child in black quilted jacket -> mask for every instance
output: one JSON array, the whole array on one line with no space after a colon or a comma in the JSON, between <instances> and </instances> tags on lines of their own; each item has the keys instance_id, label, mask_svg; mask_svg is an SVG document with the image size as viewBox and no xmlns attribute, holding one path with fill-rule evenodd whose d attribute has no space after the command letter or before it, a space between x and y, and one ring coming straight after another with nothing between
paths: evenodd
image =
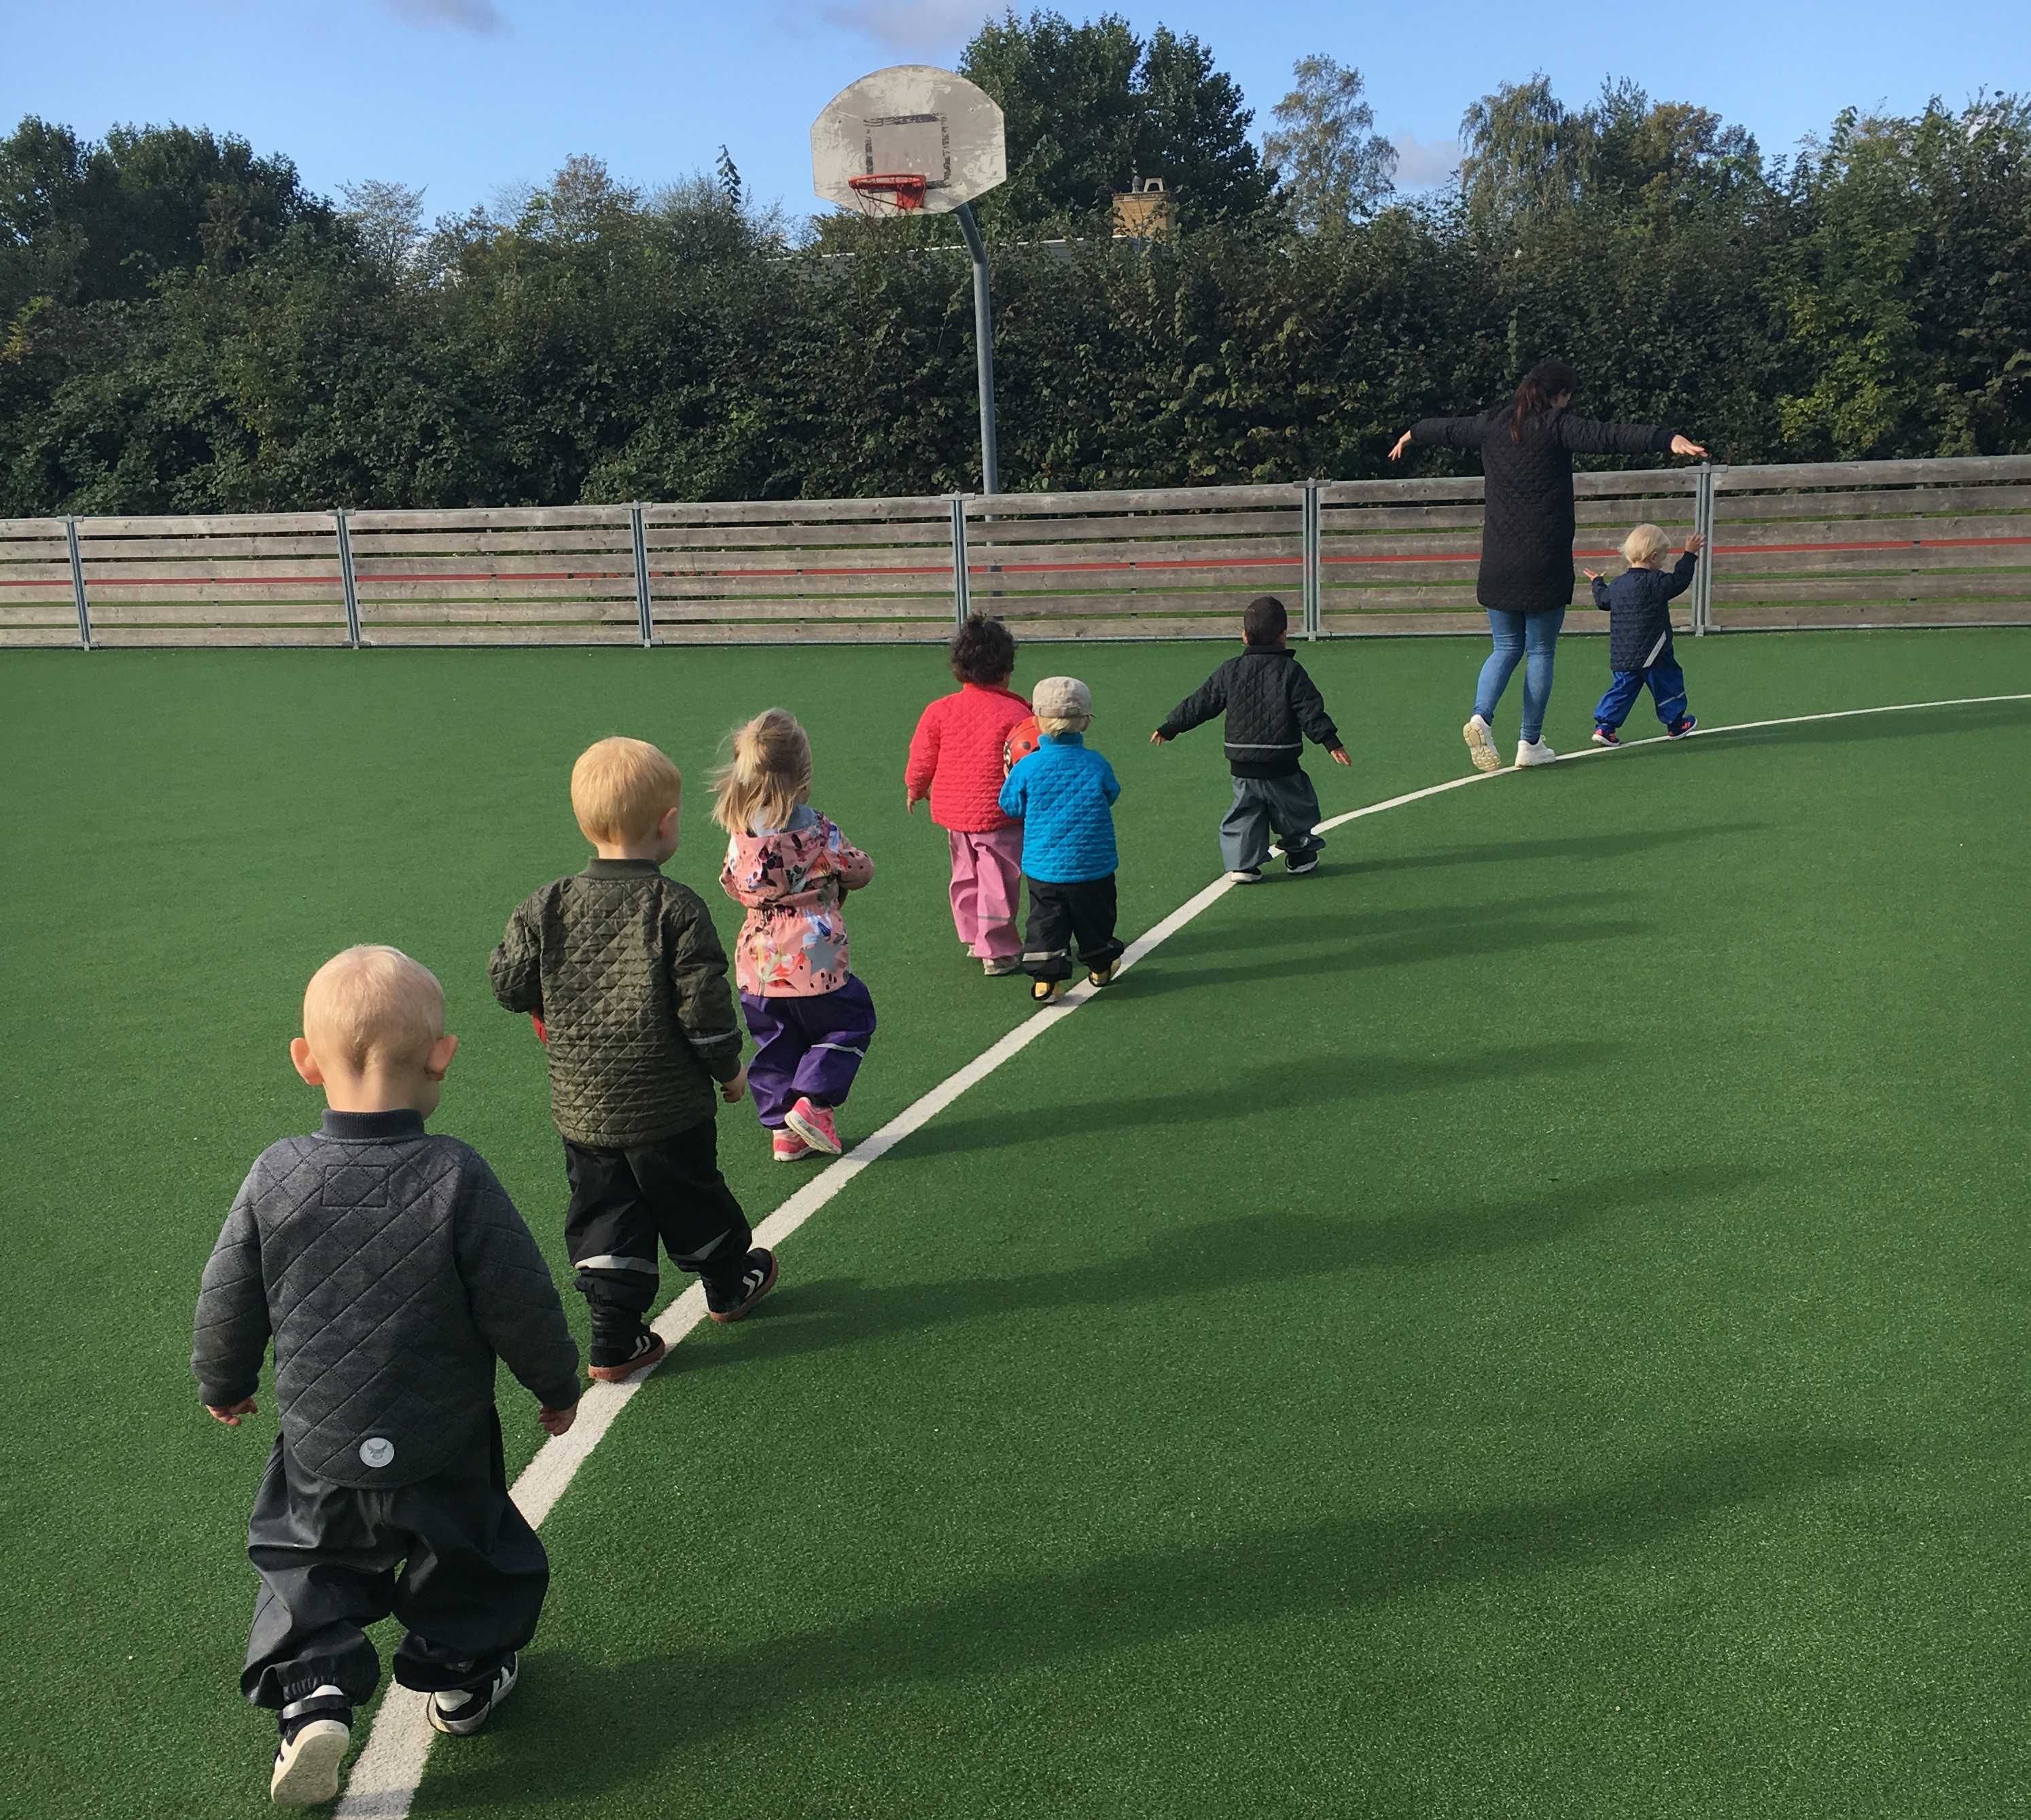
<instances>
[{"instance_id":1,"label":"child in black quilted jacket","mask_svg":"<svg viewBox=\"0 0 2031 1820\"><path fill-rule=\"evenodd\" d=\"M1689 708L1684 675L1675 660L1668 605L1691 584L1705 538L1697 532L1688 537L1679 561L1668 575L1660 566L1670 549L1669 539L1660 527L1648 523L1635 527L1621 547L1628 569L1611 584L1596 571L1584 569L1597 606L1610 612L1610 659L1613 679L1596 708L1593 743L1608 746L1619 745L1619 730L1641 690L1648 685L1659 720L1671 739L1694 732L1698 723Z\"/></svg>"},{"instance_id":2,"label":"child in black quilted jacket","mask_svg":"<svg viewBox=\"0 0 2031 1820\"><path fill-rule=\"evenodd\" d=\"M260 1579L241 1690L279 1717L280 1739L270 1787L278 1804L307 1807L335 1799L355 1707L373 1693L380 1665L365 1628L393 1613L408 1631L394 1658L397 1681L427 1695L427 1718L440 1733L475 1733L512 1686L548 1587L546 1551L509 1496L494 1394L497 1357L538 1400L540 1425L554 1436L572 1427L579 1398L578 1356L543 1256L485 1160L457 1140L425 1131L457 1041L444 1032L442 991L427 970L393 948L367 946L341 952L311 981L291 1058L306 1082L323 1089L329 1107L319 1132L274 1144L252 1166L207 1267L196 1318L192 1366L208 1412L229 1427L255 1412L255 1388L272 1338L280 1426L248 1525L248 1553Z\"/></svg>"},{"instance_id":3,"label":"child in black quilted jacket","mask_svg":"<svg viewBox=\"0 0 2031 1820\"><path fill-rule=\"evenodd\" d=\"M1220 829L1220 852L1229 878L1237 884L1260 883L1273 831L1281 842L1288 873L1299 877L1317 869L1325 840L1314 831L1322 816L1315 791L1302 765L1304 738L1310 737L1342 766L1351 763L1316 685L1288 648L1288 614L1280 599L1264 595L1250 602L1243 613L1244 653L1222 665L1151 735L1151 743L1161 745L1225 712L1225 754L1234 783L1233 801Z\"/></svg>"}]
</instances>

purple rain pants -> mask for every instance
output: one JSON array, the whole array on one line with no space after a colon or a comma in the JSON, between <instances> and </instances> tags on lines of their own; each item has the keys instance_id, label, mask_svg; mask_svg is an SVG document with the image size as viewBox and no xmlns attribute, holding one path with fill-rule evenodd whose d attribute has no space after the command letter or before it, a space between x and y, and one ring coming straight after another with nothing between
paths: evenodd
<instances>
[{"instance_id":1,"label":"purple rain pants","mask_svg":"<svg viewBox=\"0 0 2031 1820\"><path fill-rule=\"evenodd\" d=\"M830 993L812 996L740 996L744 1020L757 1048L748 1064L748 1084L760 1121L766 1129L781 1129L788 1111L799 1097L807 1098L815 1107L833 1108L844 1104L877 1024L870 995L863 982L850 974L846 984Z\"/></svg>"}]
</instances>

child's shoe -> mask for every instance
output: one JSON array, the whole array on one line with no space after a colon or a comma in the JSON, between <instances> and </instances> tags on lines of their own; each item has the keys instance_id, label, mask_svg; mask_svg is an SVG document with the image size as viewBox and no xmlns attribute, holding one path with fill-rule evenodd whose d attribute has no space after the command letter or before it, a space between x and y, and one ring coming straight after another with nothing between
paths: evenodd
<instances>
[{"instance_id":1,"label":"child's shoe","mask_svg":"<svg viewBox=\"0 0 2031 1820\"><path fill-rule=\"evenodd\" d=\"M709 1281L705 1286L710 1319L721 1324L740 1321L773 1288L777 1279L777 1263L771 1250L758 1247L748 1252L741 1276L730 1287L721 1289Z\"/></svg>"},{"instance_id":2,"label":"child's shoe","mask_svg":"<svg viewBox=\"0 0 2031 1820\"><path fill-rule=\"evenodd\" d=\"M1500 768L1500 756L1493 745L1491 725L1477 712L1463 726L1463 734L1468 747L1471 761L1476 769L1484 772L1491 772Z\"/></svg>"},{"instance_id":3,"label":"child's shoe","mask_svg":"<svg viewBox=\"0 0 2031 1820\"><path fill-rule=\"evenodd\" d=\"M1032 981L1031 995L1033 1003L1038 1004L1048 1004L1054 1000L1057 989L1056 982L1037 978Z\"/></svg>"},{"instance_id":4,"label":"child's shoe","mask_svg":"<svg viewBox=\"0 0 2031 1820\"><path fill-rule=\"evenodd\" d=\"M833 1110L814 1106L806 1098L799 1097L784 1116L787 1128L811 1148L836 1156L842 1153L843 1146L837 1131Z\"/></svg>"},{"instance_id":5,"label":"child's shoe","mask_svg":"<svg viewBox=\"0 0 2031 1820\"><path fill-rule=\"evenodd\" d=\"M1517 768L1526 768L1550 764L1556 759L1556 753L1541 738L1534 742L1519 742L1515 762Z\"/></svg>"},{"instance_id":6,"label":"child's shoe","mask_svg":"<svg viewBox=\"0 0 2031 1820\"><path fill-rule=\"evenodd\" d=\"M1263 873L1259 867L1232 869L1225 876L1231 883L1243 885L1251 884L1262 881Z\"/></svg>"},{"instance_id":7,"label":"child's shoe","mask_svg":"<svg viewBox=\"0 0 2031 1820\"><path fill-rule=\"evenodd\" d=\"M449 1735L468 1736L483 1727L494 1710L516 1686L519 1672L519 1657L512 1654L482 1688L439 1692L431 1695L426 1705L429 1724L438 1732Z\"/></svg>"},{"instance_id":8,"label":"child's shoe","mask_svg":"<svg viewBox=\"0 0 2031 1820\"><path fill-rule=\"evenodd\" d=\"M1616 729L1604 725L1597 725L1592 735L1593 743L1606 747L1616 747L1622 743Z\"/></svg>"},{"instance_id":9,"label":"child's shoe","mask_svg":"<svg viewBox=\"0 0 2031 1820\"><path fill-rule=\"evenodd\" d=\"M982 964L984 974L989 977L1008 977L1019 972L1021 965L1019 958L1013 956L983 958Z\"/></svg>"},{"instance_id":10,"label":"child's shoe","mask_svg":"<svg viewBox=\"0 0 2031 1820\"><path fill-rule=\"evenodd\" d=\"M1304 876L1317 870L1320 863L1319 848L1314 847L1294 855L1286 855L1286 873L1291 877Z\"/></svg>"},{"instance_id":11,"label":"child's shoe","mask_svg":"<svg viewBox=\"0 0 2031 1820\"><path fill-rule=\"evenodd\" d=\"M791 1163L804 1160L819 1153L795 1132L784 1129L777 1130L772 1134L772 1156L774 1162Z\"/></svg>"},{"instance_id":12,"label":"child's shoe","mask_svg":"<svg viewBox=\"0 0 2031 1820\"><path fill-rule=\"evenodd\" d=\"M620 1383L661 1361L667 1350L665 1341L646 1327L640 1327L632 1337L604 1340L596 1331L593 1340L587 1372L593 1379L605 1383Z\"/></svg>"},{"instance_id":13,"label":"child's shoe","mask_svg":"<svg viewBox=\"0 0 2031 1820\"><path fill-rule=\"evenodd\" d=\"M1698 724L1696 716L1688 714L1667 728L1667 737L1672 739L1682 739L1695 731Z\"/></svg>"},{"instance_id":14,"label":"child's shoe","mask_svg":"<svg viewBox=\"0 0 2031 1820\"><path fill-rule=\"evenodd\" d=\"M280 1717L281 1736L270 1781L271 1800L280 1807L311 1807L335 1801L339 1793L339 1770L349 1747L352 1708L339 1687L328 1684L317 1688L311 1695L285 1707Z\"/></svg>"},{"instance_id":15,"label":"child's shoe","mask_svg":"<svg viewBox=\"0 0 2031 1820\"><path fill-rule=\"evenodd\" d=\"M1113 982L1118 962L1115 961L1109 961L1102 966L1089 970L1087 976L1089 984L1097 988L1105 988Z\"/></svg>"}]
</instances>

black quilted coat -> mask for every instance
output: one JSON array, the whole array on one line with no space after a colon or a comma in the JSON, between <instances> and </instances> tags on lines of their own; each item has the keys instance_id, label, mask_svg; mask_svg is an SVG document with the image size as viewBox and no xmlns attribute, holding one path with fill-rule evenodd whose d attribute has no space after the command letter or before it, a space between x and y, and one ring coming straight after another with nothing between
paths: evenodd
<instances>
[{"instance_id":1,"label":"black quilted coat","mask_svg":"<svg viewBox=\"0 0 2031 1820\"><path fill-rule=\"evenodd\" d=\"M406 1485L446 1469L485 1444L493 1418L497 1356L546 1408L569 1409L579 1398L578 1357L546 1260L486 1161L456 1138L428 1133L416 1112L327 1113L319 1133L283 1140L262 1154L245 1179L205 1271L194 1324L193 1367L204 1402L222 1408L252 1395L271 1338L282 1433L293 1461L311 1476L353 1487Z\"/></svg>"},{"instance_id":2,"label":"black quilted coat","mask_svg":"<svg viewBox=\"0 0 2031 1820\"><path fill-rule=\"evenodd\" d=\"M1330 750L1342 743L1318 689L1287 646L1252 646L1220 667L1195 693L1179 704L1158 730L1168 740L1225 713L1225 754L1233 776L1264 779L1291 775L1301 769L1304 736Z\"/></svg>"},{"instance_id":3,"label":"black quilted coat","mask_svg":"<svg viewBox=\"0 0 2031 1820\"><path fill-rule=\"evenodd\" d=\"M1572 558L1575 527L1571 457L1575 453L1630 454L1668 452L1675 432L1664 426L1604 423L1557 409L1524 418L1519 438L1512 438L1513 404L1504 404L1475 416L1421 420L1411 430L1414 442L1440 444L1480 452L1485 476L1485 505L1477 598L1486 609L1531 613L1570 606L1575 582Z\"/></svg>"}]
</instances>

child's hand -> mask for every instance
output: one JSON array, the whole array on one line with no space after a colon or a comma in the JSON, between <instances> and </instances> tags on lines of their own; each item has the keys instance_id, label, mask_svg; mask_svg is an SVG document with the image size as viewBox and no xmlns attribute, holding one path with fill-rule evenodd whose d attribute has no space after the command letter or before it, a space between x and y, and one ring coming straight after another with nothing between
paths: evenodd
<instances>
[{"instance_id":1,"label":"child's hand","mask_svg":"<svg viewBox=\"0 0 2031 1820\"><path fill-rule=\"evenodd\" d=\"M1694 532L1686 539L1683 547L1686 553L1698 555L1706 546L1708 540L1703 533Z\"/></svg>"},{"instance_id":2,"label":"child's hand","mask_svg":"<svg viewBox=\"0 0 2031 1820\"><path fill-rule=\"evenodd\" d=\"M1343 766L1351 765L1351 761L1349 754L1343 747L1336 746L1329 749L1329 755L1334 762Z\"/></svg>"},{"instance_id":3,"label":"child's hand","mask_svg":"<svg viewBox=\"0 0 2031 1820\"><path fill-rule=\"evenodd\" d=\"M906 793L906 813L914 814L915 807L922 798L915 795Z\"/></svg>"},{"instance_id":4,"label":"child's hand","mask_svg":"<svg viewBox=\"0 0 2031 1820\"><path fill-rule=\"evenodd\" d=\"M723 1100L729 1104L738 1104L746 1096L747 1085L747 1067L743 1064L734 1078L721 1085L720 1089Z\"/></svg>"},{"instance_id":5,"label":"child's hand","mask_svg":"<svg viewBox=\"0 0 2031 1820\"><path fill-rule=\"evenodd\" d=\"M1161 731L1155 731L1150 735L1150 743L1156 746L1161 746L1168 743L1166 737Z\"/></svg>"},{"instance_id":6,"label":"child's hand","mask_svg":"<svg viewBox=\"0 0 2031 1820\"><path fill-rule=\"evenodd\" d=\"M259 1412L255 1400L250 1397L233 1405L224 1406L205 1405L208 1413L216 1420L229 1427L239 1427L242 1417Z\"/></svg>"},{"instance_id":7,"label":"child's hand","mask_svg":"<svg viewBox=\"0 0 2031 1820\"><path fill-rule=\"evenodd\" d=\"M1581 571L1582 575L1591 582L1601 579L1601 572L1583 568Z\"/></svg>"},{"instance_id":8,"label":"child's hand","mask_svg":"<svg viewBox=\"0 0 2031 1820\"><path fill-rule=\"evenodd\" d=\"M575 1405L568 1409L559 1410L539 1409L538 1418L539 1424L547 1434L553 1437L563 1435L574 1425L578 1407Z\"/></svg>"}]
</instances>

